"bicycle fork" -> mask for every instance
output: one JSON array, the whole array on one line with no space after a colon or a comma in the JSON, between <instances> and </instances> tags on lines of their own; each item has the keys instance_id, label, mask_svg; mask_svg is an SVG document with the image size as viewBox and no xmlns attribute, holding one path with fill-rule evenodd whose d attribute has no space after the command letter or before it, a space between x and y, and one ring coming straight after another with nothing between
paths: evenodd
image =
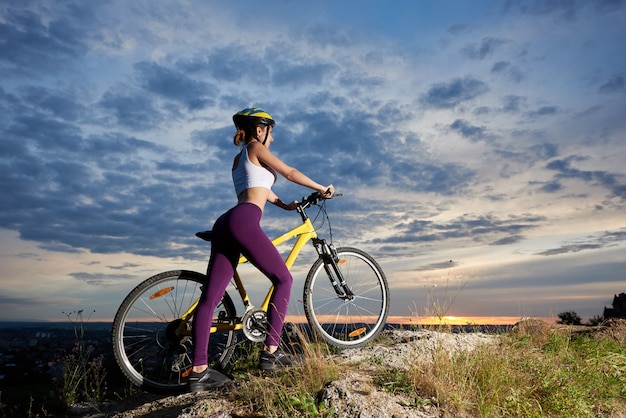
<instances>
[{"instance_id":1,"label":"bicycle fork","mask_svg":"<svg viewBox=\"0 0 626 418\"><path fill-rule=\"evenodd\" d=\"M325 239L313 238L312 240L315 247L324 264L324 268L337 295L340 299L347 300L353 300L354 296L338 266L343 262L338 257L337 252L333 244L328 244Z\"/></svg>"}]
</instances>

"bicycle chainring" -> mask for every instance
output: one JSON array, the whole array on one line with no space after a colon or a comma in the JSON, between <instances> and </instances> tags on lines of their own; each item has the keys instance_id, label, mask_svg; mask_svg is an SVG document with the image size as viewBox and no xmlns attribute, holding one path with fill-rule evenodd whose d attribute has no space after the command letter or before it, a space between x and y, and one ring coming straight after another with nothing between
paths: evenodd
<instances>
[{"instance_id":1,"label":"bicycle chainring","mask_svg":"<svg viewBox=\"0 0 626 418\"><path fill-rule=\"evenodd\" d=\"M266 340L268 326L267 321L267 314L264 310L256 308L258 309L252 309L246 312L242 318L243 332L246 338L253 342L262 342Z\"/></svg>"}]
</instances>

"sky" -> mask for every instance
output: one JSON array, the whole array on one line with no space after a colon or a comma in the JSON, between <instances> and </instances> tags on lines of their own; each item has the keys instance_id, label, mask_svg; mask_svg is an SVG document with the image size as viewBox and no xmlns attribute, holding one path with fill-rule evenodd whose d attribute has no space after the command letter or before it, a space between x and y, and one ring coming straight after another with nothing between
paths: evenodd
<instances>
[{"instance_id":1,"label":"sky","mask_svg":"<svg viewBox=\"0 0 626 418\"><path fill-rule=\"evenodd\" d=\"M210 228L217 217L237 202L229 170L238 148L233 145L232 115L242 108L259 105L276 119L272 152L323 185L331 182L343 196L327 202L332 231L324 224L319 236L333 238L335 245L361 248L374 256L385 270L391 293L390 316L416 322L434 314L476 323L532 317L555 318L561 312L574 311L583 318L598 316L626 286L626 0L327 1L270 0L266 2L177 0L24 0L0 2L0 320L65 320L65 313L84 309L92 320L111 320L125 295L141 281L161 271L183 269L205 272L210 247L193 234ZM261 224L270 237L298 224L298 215L269 205ZM302 315L301 288L314 254L307 249L295 265L290 315ZM310 191L280 178L273 189L285 202L308 195ZM250 268L242 272L251 293L262 295L270 283Z\"/></svg>"}]
</instances>

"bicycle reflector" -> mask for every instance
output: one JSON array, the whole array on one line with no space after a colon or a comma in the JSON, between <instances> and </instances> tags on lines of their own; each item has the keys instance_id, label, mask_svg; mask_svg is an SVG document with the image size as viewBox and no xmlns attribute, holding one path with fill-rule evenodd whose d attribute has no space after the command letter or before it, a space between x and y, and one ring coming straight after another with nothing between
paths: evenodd
<instances>
[{"instance_id":1,"label":"bicycle reflector","mask_svg":"<svg viewBox=\"0 0 626 418\"><path fill-rule=\"evenodd\" d=\"M346 259L340 259L339 261L338 259L337 265L345 264L348 260Z\"/></svg>"},{"instance_id":2,"label":"bicycle reflector","mask_svg":"<svg viewBox=\"0 0 626 418\"><path fill-rule=\"evenodd\" d=\"M170 286L170 287L165 288L158 291L149 296L150 301L151 300L156 299L165 295L166 294L170 293L173 289L174 291L174 286Z\"/></svg>"},{"instance_id":3,"label":"bicycle reflector","mask_svg":"<svg viewBox=\"0 0 626 418\"><path fill-rule=\"evenodd\" d=\"M353 331L348 334L349 337L352 338L356 337L364 333L365 333L366 329L364 326Z\"/></svg>"}]
</instances>

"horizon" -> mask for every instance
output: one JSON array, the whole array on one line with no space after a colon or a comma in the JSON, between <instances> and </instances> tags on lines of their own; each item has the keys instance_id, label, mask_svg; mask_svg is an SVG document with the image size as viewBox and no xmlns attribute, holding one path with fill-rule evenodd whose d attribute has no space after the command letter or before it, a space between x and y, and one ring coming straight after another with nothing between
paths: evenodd
<instances>
[{"instance_id":1,"label":"horizon","mask_svg":"<svg viewBox=\"0 0 626 418\"><path fill-rule=\"evenodd\" d=\"M497 326L514 325L522 320L533 319L540 320L549 323L554 323L560 319L557 317L467 317L445 316L441 318L435 316L429 317L393 316L388 316L386 323L388 325L413 325L417 326L426 325L450 325L454 326L479 325L492 325ZM113 319L83 320L69 320L0 320L0 323L34 323L57 324L75 324L79 325L98 324L108 324L113 322ZM296 324L306 324L308 320L303 316L298 316L288 315L285 322L290 322ZM581 318L584 322L592 318Z\"/></svg>"}]
</instances>

